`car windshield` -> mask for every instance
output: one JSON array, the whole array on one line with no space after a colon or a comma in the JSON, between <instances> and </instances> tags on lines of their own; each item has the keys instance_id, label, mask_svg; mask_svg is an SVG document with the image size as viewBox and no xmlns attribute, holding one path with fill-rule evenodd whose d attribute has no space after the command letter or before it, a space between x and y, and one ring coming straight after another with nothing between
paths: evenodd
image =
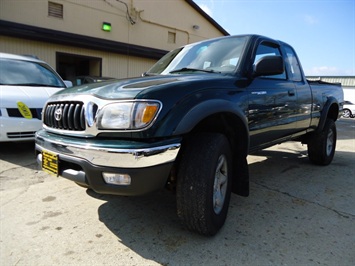
<instances>
[{"instance_id":1,"label":"car windshield","mask_svg":"<svg viewBox=\"0 0 355 266\"><path fill-rule=\"evenodd\" d=\"M206 41L188 45L181 48L176 49L170 52L160 59L146 74L149 75L160 74L164 75L171 74L175 74L192 72L194 73L198 72L205 73L233 73L238 66L239 59L248 39L247 35L246 36L233 37Z\"/></svg>"},{"instance_id":2,"label":"car windshield","mask_svg":"<svg viewBox=\"0 0 355 266\"><path fill-rule=\"evenodd\" d=\"M47 65L34 62L11 59L0 58L0 85L10 85L33 86L40 86L61 87L65 87L64 83L60 79Z\"/></svg>"}]
</instances>

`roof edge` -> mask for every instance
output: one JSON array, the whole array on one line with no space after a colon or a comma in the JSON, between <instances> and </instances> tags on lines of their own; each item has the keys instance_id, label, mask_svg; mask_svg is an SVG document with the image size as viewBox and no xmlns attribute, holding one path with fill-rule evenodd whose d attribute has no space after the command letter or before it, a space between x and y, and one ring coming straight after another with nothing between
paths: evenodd
<instances>
[{"instance_id":1,"label":"roof edge","mask_svg":"<svg viewBox=\"0 0 355 266\"><path fill-rule=\"evenodd\" d=\"M222 33L225 35L223 36L229 36L230 34L220 25L211 17L205 12L192 0L184 0L191 6L199 13L208 21L216 28Z\"/></svg>"},{"instance_id":2,"label":"roof edge","mask_svg":"<svg viewBox=\"0 0 355 266\"><path fill-rule=\"evenodd\" d=\"M32 40L79 47L83 48L113 52L128 55L153 59L159 59L169 51L159 49L142 46L126 43L114 41L87 36L49 29L23 24L2 20L0 20L0 35L12 37L21 38Z\"/></svg>"}]
</instances>

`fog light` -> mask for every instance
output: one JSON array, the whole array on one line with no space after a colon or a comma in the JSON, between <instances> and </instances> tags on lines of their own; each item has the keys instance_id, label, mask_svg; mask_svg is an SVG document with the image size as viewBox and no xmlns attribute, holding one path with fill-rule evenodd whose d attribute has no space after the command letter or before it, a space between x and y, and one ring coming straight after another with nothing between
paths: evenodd
<instances>
[{"instance_id":1,"label":"fog light","mask_svg":"<svg viewBox=\"0 0 355 266\"><path fill-rule=\"evenodd\" d=\"M112 173L105 173L104 171L103 176L103 177L106 183L110 184L119 185L130 185L131 183L131 178L130 176L126 174Z\"/></svg>"}]
</instances>

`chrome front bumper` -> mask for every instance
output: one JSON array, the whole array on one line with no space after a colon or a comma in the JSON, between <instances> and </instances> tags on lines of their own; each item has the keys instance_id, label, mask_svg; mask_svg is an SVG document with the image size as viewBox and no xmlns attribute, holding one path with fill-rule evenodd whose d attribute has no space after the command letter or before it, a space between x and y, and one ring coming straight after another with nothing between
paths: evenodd
<instances>
[{"instance_id":1,"label":"chrome front bumper","mask_svg":"<svg viewBox=\"0 0 355 266\"><path fill-rule=\"evenodd\" d=\"M150 167L172 162L176 159L180 146L180 142L167 143L159 142L154 144L144 144L139 143L137 148L127 148L127 146L134 146L135 142L128 142L108 141L89 139L75 139L47 133L46 131L41 130L36 133L36 151L41 152L44 150L49 151L63 157L71 157L85 160L93 165L104 167L127 168L139 168ZM149 147L144 147L146 145Z\"/></svg>"}]
</instances>

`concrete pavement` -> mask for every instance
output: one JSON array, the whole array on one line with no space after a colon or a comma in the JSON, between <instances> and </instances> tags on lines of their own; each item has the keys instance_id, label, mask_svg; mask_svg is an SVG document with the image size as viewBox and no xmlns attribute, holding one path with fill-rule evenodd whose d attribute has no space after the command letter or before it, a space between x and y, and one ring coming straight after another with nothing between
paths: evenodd
<instances>
[{"instance_id":1,"label":"concrete pavement","mask_svg":"<svg viewBox=\"0 0 355 266\"><path fill-rule=\"evenodd\" d=\"M276 146L248 157L251 177L251 192L248 198L232 195L228 217L225 226L214 238L203 237L185 230L179 223L175 210L175 198L170 192L165 191L142 197L102 196L80 187L65 179L52 176L38 170L34 157L33 144L0 144L0 157L1 205L0 265L272 265L355 265L355 119L341 119L337 124L339 135L336 154L333 163L325 168L310 164L306 155L306 146L291 142Z\"/></svg>"}]
</instances>

